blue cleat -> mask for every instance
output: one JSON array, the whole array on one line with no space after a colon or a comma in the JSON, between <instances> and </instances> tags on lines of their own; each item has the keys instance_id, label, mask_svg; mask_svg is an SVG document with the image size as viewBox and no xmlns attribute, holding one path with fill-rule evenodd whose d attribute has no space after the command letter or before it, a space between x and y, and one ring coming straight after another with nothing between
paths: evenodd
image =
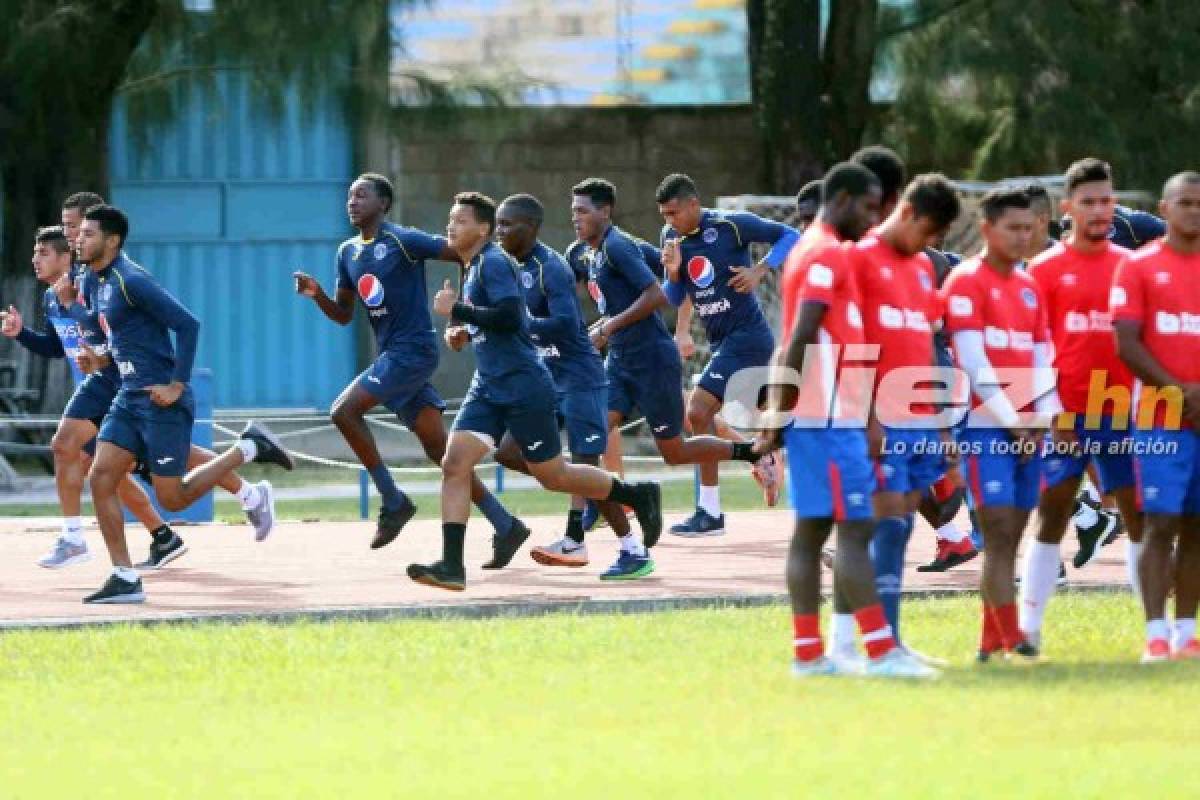
<instances>
[{"instance_id":1,"label":"blue cleat","mask_svg":"<svg viewBox=\"0 0 1200 800\"><path fill-rule=\"evenodd\" d=\"M622 550L616 562L600 576L600 580L634 580L645 577L653 573L656 566L647 553L635 554Z\"/></svg>"},{"instance_id":2,"label":"blue cleat","mask_svg":"<svg viewBox=\"0 0 1200 800\"><path fill-rule=\"evenodd\" d=\"M683 537L692 538L721 536L725 533L724 520L724 514L714 518L703 509L698 508L692 516L683 522L673 526L668 530L671 534Z\"/></svg>"}]
</instances>

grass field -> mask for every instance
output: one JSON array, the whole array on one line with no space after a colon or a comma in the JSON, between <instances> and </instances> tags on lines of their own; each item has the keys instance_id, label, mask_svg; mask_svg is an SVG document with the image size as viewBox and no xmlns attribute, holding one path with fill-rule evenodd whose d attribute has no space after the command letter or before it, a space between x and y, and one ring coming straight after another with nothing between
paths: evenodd
<instances>
[{"instance_id":1,"label":"grass field","mask_svg":"<svg viewBox=\"0 0 1200 800\"><path fill-rule=\"evenodd\" d=\"M918 602L909 607L907 637L915 647L956 660L941 682L918 685L850 678L792 679L788 673L790 622L785 608L681 612L642 616L563 616L508 620L129 628L4 634L0 643L5 672L0 687L5 797L419 797L883 797L1194 797L1199 669L1195 664L1136 665L1141 630L1129 596L1069 594L1058 598L1045 635L1052 664L1031 668L969 664L976 633L977 601L967 598Z\"/></svg>"},{"instance_id":2,"label":"grass field","mask_svg":"<svg viewBox=\"0 0 1200 800\"><path fill-rule=\"evenodd\" d=\"M280 499L276 505L281 519L304 520L345 521L359 519L359 502L357 498L311 498L307 499ZM565 513L566 499L561 495L541 490L517 489L506 491L499 496L504 504L515 514L527 516ZM744 469L735 468L721 477L722 505L730 511L764 508L760 489ZM347 474L344 470L304 469L289 474L276 470L268 472L254 465L245 471L247 479L254 481L267 476L279 488L328 485L334 482L345 484ZM663 482L664 506L668 511L686 511L694 507L692 480ZM61 513L55 504L0 505L0 517L33 517L56 516ZM216 516L218 520L241 523L244 519L240 507L227 493L217 493ZM418 509L417 519L436 519L440 513L438 494L414 494ZM378 500L372 491L372 516L378 512ZM93 514L91 503L85 501L83 513L89 517ZM493 487L489 476L487 486ZM401 481L400 486L412 485Z\"/></svg>"}]
</instances>

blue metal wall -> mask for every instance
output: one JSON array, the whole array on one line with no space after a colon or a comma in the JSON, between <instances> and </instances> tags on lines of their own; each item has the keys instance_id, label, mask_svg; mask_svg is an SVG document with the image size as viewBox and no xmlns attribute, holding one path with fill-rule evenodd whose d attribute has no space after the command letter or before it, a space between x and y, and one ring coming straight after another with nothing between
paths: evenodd
<instances>
[{"instance_id":1,"label":"blue metal wall","mask_svg":"<svg viewBox=\"0 0 1200 800\"><path fill-rule=\"evenodd\" d=\"M212 91L192 83L181 88L181 111L170 124L153 130L141 145L123 105L118 104L111 125L110 163L113 201L130 214L132 232L126 250L196 314L203 324L197 363L213 370L215 403L218 408L326 407L356 372L353 333L326 320L311 303L294 295L291 273L298 268L316 275L331 293L337 244L352 233L345 218L345 190L352 176L352 130L335 99L289 96L279 117L267 113L243 74L221 75Z\"/></svg>"}]
</instances>

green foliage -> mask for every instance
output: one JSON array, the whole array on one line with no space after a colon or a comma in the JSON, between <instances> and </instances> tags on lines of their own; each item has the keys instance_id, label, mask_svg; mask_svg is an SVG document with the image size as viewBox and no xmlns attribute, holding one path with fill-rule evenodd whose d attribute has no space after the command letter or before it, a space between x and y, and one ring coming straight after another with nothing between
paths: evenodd
<instances>
[{"instance_id":1,"label":"green foliage","mask_svg":"<svg viewBox=\"0 0 1200 800\"><path fill-rule=\"evenodd\" d=\"M1121 187L1157 189L1165 177L1196 162L1195 132L1200 121L1200 72L1194 64L1195 43L1200 40L1200 4L1153 0L1075 0L1071 2L1028 3L1021 0L958 3L931 23L906 35L899 49L901 88L890 118L886 137L907 155L914 170L935 168L972 178L995 179L1011 175L1058 173L1079 156L1097 155L1113 162ZM918 16L940 4L926 0L918 4Z\"/></svg>"}]
</instances>

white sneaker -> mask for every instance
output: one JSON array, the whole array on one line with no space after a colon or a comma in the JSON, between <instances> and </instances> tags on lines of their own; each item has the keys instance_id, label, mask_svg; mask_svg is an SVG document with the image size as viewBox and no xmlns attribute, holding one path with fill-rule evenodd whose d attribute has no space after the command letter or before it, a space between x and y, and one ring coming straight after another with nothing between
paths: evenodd
<instances>
[{"instance_id":1,"label":"white sneaker","mask_svg":"<svg viewBox=\"0 0 1200 800\"><path fill-rule=\"evenodd\" d=\"M828 657L823 655L813 661L802 661L794 659L791 666L792 677L802 678L816 676L829 676L838 674L838 669Z\"/></svg>"},{"instance_id":2,"label":"white sneaker","mask_svg":"<svg viewBox=\"0 0 1200 800\"><path fill-rule=\"evenodd\" d=\"M588 565L589 561L586 545L582 543L576 543L568 537L564 537L546 546L537 546L530 549L530 556L534 561L545 566L583 567Z\"/></svg>"},{"instance_id":3,"label":"white sneaker","mask_svg":"<svg viewBox=\"0 0 1200 800\"><path fill-rule=\"evenodd\" d=\"M835 666L840 674L855 675L864 675L866 666L866 659L858 651L853 641L845 644L836 644L829 649L828 656Z\"/></svg>"},{"instance_id":4,"label":"white sneaker","mask_svg":"<svg viewBox=\"0 0 1200 800\"><path fill-rule=\"evenodd\" d=\"M39 566L50 569L57 569L89 561L91 557L86 541L76 544L61 536L57 540L52 551L37 562Z\"/></svg>"},{"instance_id":5,"label":"white sneaker","mask_svg":"<svg viewBox=\"0 0 1200 800\"><path fill-rule=\"evenodd\" d=\"M925 664L915 658L907 652L897 646L881 657L868 660L866 667L866 673L867 677L898 678L936 679L941 675L940 671Z\"/></svg>"},{"instance_id":6,"label":"white sneaker","mask_svg":"<svg viewBox=\"0 0 1200 800\"><path fill-rule=\"evenodd\" d=\"M255 485L261 497L259 503L253 508L244 510L247 519L254 529L256 542L261 542L267 539L273 530L276 521L275 498L272 485L268 480L264 480Z\"/></svg>"},{"instance_id":7,"label":"white sneaker","mask_svg":"<svg viewBox=\"0 0 1200 800\"><path fill-rule=\"evenodd\" d=\"M928 655L914 649L903 643L898 643L897 649L901 650L910 657L931 668L938 670L946 668L949 662L944 659Z\"/></svg>"}]
</instances>

